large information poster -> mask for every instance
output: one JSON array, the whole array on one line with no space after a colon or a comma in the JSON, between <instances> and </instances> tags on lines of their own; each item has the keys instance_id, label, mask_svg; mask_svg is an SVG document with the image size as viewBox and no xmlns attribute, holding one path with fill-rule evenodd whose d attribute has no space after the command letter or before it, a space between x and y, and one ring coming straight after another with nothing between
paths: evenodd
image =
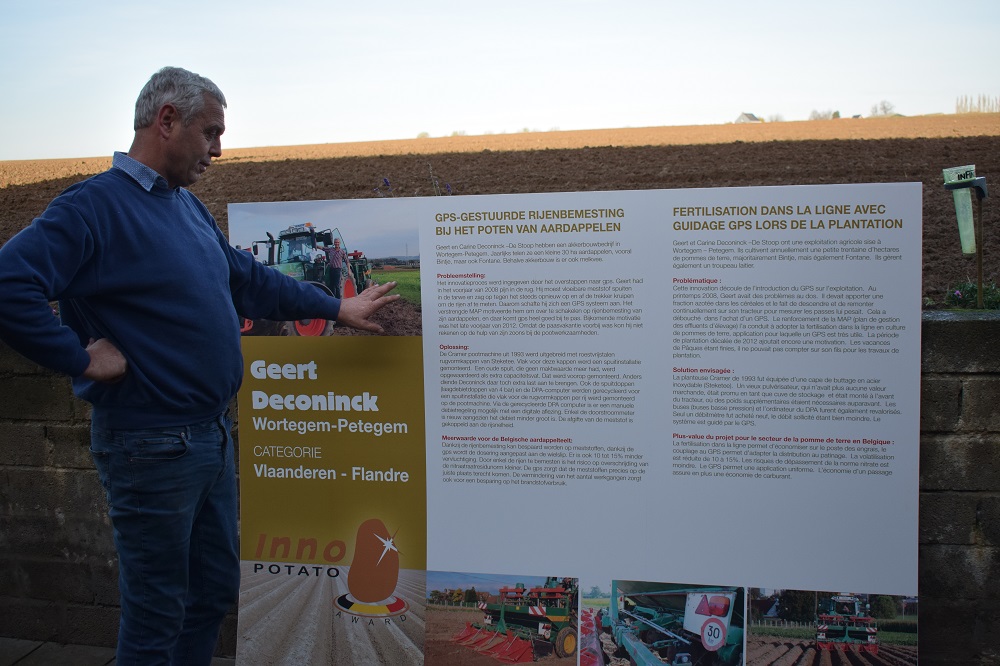
<instances>
[{"instance_id":1,"label":"large information poster","mask_svg":"<svg viewBox=\"0 0 1000 666\"><path fill-rule=\"evenodd\" d=\"M246 663L300 663L304 653L315 663L491 663L543 659L559 663L685 663L772 663L753 647L758 618L799 595L812 600L809 649L893 653L898 663L915 661L917 651L894 647L872 616L879 597L901 606L916 602L921 224L919 183L449 197L231 205L231 241L241 247L307 223L377 246L383 233L419 246L421 337L244 337L248 374L239 400L244 579L240 613L240 660ZM303 611L291 622L277 599ZM273 649L280 636L293 647Z\"/></svg>"}]
</instances>

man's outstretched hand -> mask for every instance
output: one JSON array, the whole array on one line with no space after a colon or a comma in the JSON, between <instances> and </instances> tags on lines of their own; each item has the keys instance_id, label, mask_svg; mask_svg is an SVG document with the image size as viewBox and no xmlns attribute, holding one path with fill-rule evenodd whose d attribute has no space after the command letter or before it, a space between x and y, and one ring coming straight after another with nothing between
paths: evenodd
<instances>
[{"instance_id":1,"label":"man's outstretched hand","mask_svg":"<svg viewBox=\"0 0 1000 666\"><path fill-rule=\"evenodd\" d=\"M382 285L376 285L367 288L355 297L342 300L337 320L339 324L362 330L380 333L384 333L382 327L369 320L370 316L389 303L398 299L398 294L386 295L396 286L397 282L393 281Z\"/></svg>"}]
</instances>

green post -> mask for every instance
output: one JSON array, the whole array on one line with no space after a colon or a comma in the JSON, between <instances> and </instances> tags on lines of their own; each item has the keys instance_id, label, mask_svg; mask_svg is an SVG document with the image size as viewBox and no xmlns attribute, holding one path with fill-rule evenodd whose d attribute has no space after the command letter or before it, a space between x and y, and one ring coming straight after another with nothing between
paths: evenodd
<instances>
[{"instance_id":1,"label":"green post","mask_svg":"<svg viewBox=\"0 0 1000 666\"><path fill-rule=\"evenodd\" d=\"M945 188L953 191L963 252L967 254L975 252L977 267L977 309L984 309L983 266L983 244L984 240L983 207L982 200L988 196L985 177L976 177L974 164L963 167L957 167L944 170ZM977 198L977 214L975 223L972 222L971 189L975 189Z\"/></svg>"}]
</instances>

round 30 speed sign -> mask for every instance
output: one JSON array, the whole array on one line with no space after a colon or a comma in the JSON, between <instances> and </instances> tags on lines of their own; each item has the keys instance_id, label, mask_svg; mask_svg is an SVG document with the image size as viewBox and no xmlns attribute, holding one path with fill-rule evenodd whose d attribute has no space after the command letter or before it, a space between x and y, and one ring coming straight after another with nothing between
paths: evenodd
<instances>
[{"instance_id":1,"label":"round 30 speed sign","mask_svg":"<svg viewBox=\"0 0 1000 666\"><path fill-rule=\"evenodd\" d=\"M726 643L726 628L724 623L718 618L713 617L705 621L701 630L701 640L705 649L709 651L717 651Z\"/></svg>"}]
</instances>

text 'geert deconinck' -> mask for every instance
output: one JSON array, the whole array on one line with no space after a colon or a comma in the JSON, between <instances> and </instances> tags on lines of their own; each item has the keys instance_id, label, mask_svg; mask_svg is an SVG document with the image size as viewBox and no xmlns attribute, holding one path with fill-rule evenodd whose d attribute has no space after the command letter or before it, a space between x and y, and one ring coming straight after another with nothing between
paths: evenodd
<instances>
[{"instance_id":1,"label":"text 'geert deconinck'","mask_svg":"<svg viewBox=\"0 0 1000 666\"><path fill-rule=\"evenodd\" d=\"M320 394L270 394L264 391L254 390L251 395L252 409L296 410L378 412L378 396L367 392L354 395L338 394L332 391ZM256 379L318 380L317 365L315 361L303 363L268 363L263 360L254 360L250 366L250 375Z\"/></svg>"}]
</instances>

